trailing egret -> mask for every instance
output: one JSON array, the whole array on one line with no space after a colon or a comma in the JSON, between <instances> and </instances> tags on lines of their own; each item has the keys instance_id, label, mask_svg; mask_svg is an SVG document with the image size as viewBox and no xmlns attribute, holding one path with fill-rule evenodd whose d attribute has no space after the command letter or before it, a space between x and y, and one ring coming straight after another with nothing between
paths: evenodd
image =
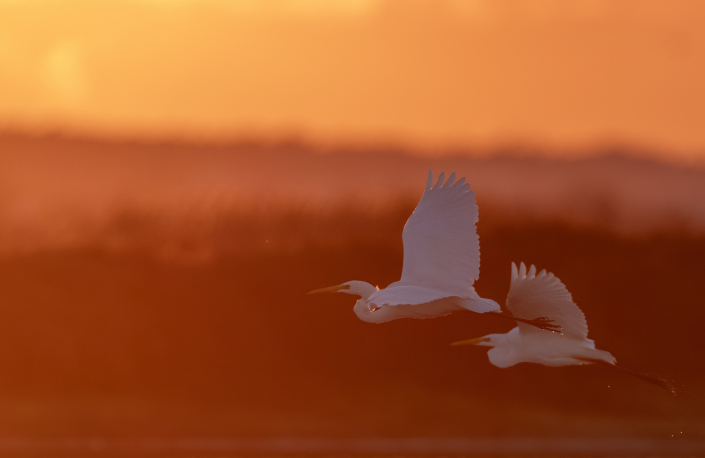
<instances>
[{"instance_id":1,"label":"trailing egret","mask_svg":"<svg viewBox=\"0 0 705 458\"><path fill-rule=\"evenodd\" d=\"M482 337L456 342L451 345L475 345L491 347L488 353L489 361L497 367L506 368L522 362L535 363L553 367L573 365L598 364L615 368L641 379L674 392L675 388L664 380L658 377L633 371L616 365L616 360L612 354L595 348L595 342L587 337L588 329L585 317L580 308L573 302L572 297L563 283L554 275L543 270L537 274L533 264L527 272L525 264L521 262L519 270L512 262L511 283L505 307L512 313L523 315L550 315L560 325L562 334L540 330L522 323L505 334L490 334Z\"/></svg>"},{"instance_id":2,"label":"trailing egret","mask_svg":"<svg viewBox=\"0 0 705 458\"><path fill-rule=\"evenodd\" d=\"M309 293L337 292L360 296L353 309L360 319L367 322L380 323L402 318L430 318L442 316L458 310L468 310L479 313L488 313L513 319L542 329L555 330L560 328L544 317L529 319L519 318L501 312L499 304L493 300L481 298L474 290L473 283L479 276L480 255L479 240L475 225L478 219L478 208L475 201L475 195L464 177L455 182L456 174L452 173L444 183L445 174L441 173L437 182L433 185L433 173L430 169L425 190L414 211L407 221L403 231L404 258L401 279L382 290L368 283L360 281L351 281L336 286L314 290Z\"/></svg>"}]
</instances>

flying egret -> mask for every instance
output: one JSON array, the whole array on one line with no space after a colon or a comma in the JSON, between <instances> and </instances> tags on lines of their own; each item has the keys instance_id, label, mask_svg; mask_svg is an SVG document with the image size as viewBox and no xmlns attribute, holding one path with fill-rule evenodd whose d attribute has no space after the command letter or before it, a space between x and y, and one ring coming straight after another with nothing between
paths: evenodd
<instances>
[{"instance_id":1,"label":"flying egret","mask_svg":"<svg viewBox=\"0 0 705 458\"><path fill-rule=\"evenodd\" d=\"M519 318L502 312L497 302L479 297L472 285L479 276L480 255L479 240L475 225L478 219L478 208L475 201L475 195L464 177L455 182L456 174L452 173L444 183L445 174L441 173L437 182L433 184L433 173L430 169L425 190L414 211L407 221L403 231L404 258L401 279L383 290L363 281L351 281L338 285L312 291L308 293L337 292L360 296L353 309L360 319L367 322L380 323L402 318L430 318L442 316L458 310L468 310L478 313L488 313L505 317L547 330L559 330L547 317Z\"/></svg>"},{"instance_id":2,"label":"flying egret","mask_svg":"<svg viewBox=\"0 0 705 458\"><path fill-rule=\"evenodd\" d=\"M542 331L522 323L505 334L490 334L482 337L456 342L451 345L475 345L491 347L488 353L489 361L497 367L506 368L522 362L535 363L553 367L573 365L598 364L615 368L646 381L675 392L675 387L658 377L633 371L616 365L616 359L609 352L597 349L593 340L587 338L588 329L585 317L580 308L573 302L572 297L563 283L554 275L543 270L537 274L535 265L531 265L528 272L523 262L518 270L516 264L512 263L511 282L510 288L506 301L506 308L512 313L523 315L550 315L561 327L562 334Z\"/></svg>"}]
</instances>

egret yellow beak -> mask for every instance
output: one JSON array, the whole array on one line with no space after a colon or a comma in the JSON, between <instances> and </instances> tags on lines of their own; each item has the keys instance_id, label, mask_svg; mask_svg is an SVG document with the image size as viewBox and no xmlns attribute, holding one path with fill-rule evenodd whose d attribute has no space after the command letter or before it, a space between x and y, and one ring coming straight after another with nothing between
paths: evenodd
<instances>
[{"instance_id":1,"label":"egret yellow beak","mask_svg":"<svg viewBox=\"0 0 705 458\"><path fill-rule=\"evenodd\" d=\"M323 293L330 293L337 292L341 290L345 290L350 288L350 285L342 284L343 285L339 285L313 290L307 293L308 294Z\"/></svg>"},{"instance_id":2,"label":"egret yellow beak","mask_svg":"<svg viewBox=\"0 0 705 458\"><path fill-rule=\"evenodd\" d=\"M480 338L476 338L460 341L455 342L451 344L452 346L467 345L476 345L482 342L489 342L491 339L487 337L478 337Z\"/></svg>"}]
</instances>

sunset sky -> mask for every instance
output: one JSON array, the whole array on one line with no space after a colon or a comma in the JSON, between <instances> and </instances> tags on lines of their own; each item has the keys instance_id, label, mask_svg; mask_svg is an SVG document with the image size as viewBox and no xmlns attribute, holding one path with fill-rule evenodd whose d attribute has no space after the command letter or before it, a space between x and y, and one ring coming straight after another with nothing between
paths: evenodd
<instances>
[{"instance_id":1,"label":"sunset sky","mask_svg":"<svg viewBox=\"0 0 705 458\"><path fill-rule=\"evenodd\" d=\"M0 128L14 130L64 130L87 135L179 137L217 139L251 135L263 137L297 134L313 141L398 142L431 152L450 145L487 148L506 143L537 146L561 155L609 144L633 146L672 160L705 162L705 3L697 1L566 1L294 0L285 1L167 0L0 0Z\"/></svg>"}]
</instances>

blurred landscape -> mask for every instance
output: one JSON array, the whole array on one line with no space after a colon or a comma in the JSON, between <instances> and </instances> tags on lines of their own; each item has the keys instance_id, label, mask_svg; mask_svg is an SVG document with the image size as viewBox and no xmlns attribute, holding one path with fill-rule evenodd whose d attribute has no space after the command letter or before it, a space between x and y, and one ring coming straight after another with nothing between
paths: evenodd
<instances>
[{"instance_id":1,"label":"blurred landscape","mask_svg":"<svg viewBox=\"0 0 705 458\"><path fill-rule=\"evenodd\" d=\"M99 244L118 249L136 245L149 249L177 250L179 244L205 250L252 249L267 240L281 248L294 246L308 236L320 242L341 241L339 234L326 230L315 232L308 223L311 217L323 218L360 213L362 218L401 211L405 219L420 197L429 170L454 171L468 178L477 194L485 224L551 220L574 226L612 231L625 235L643 235L661 231L695 234L705 232L705 167L672 164L640 158L639 151L623 147L602 148L581 159L557 159L545 157L540 150L510 147L494 150L442 150L432 158L397 146L325 146L295 138L276 140L247 139L232 143L205 143L116 141L54 135L36 136L6 133L0 137L0 242L1 252L26 252L41 248L68 248ZM373 235L361 229L350 227L350 233ZM231 230L241 231L232 238Z\"/></svg>"},{"instance_id":2,"label":"blurred landscape","mask_svg":"<svg viewBox=\"0 0 705 458\"><path fill-rule=\"evenodd\" d=\"M704 277L705 264L705 3L697 0L547 0L528 2L493 0L25 0L0 2L0 456L329 456L625 456L705 455ZM403 226L422 194L429 169L466 176L477 194L482 260L477 292L502 303L507 294L511 262L534 264L559 276L584 311L597 346L614 354L623 367L661 375L682 390L677 396L609 368L517 366L502 370L490 365L484 348L450 347L450 342L510 330L505 321L466 312L431 320L400 320L379 326L361 322L352 311L354 298L345 295L307 296L305 292L355 279L383 286L400 278Z\"/></svg>"},{"instance_id":3,"label":"blurred landscape","mask_svg":"<svg viewBox=\"0 0 705 458\"><path fill-rule=\"evenodd\" d=\"M525 437L705 439L705 368L702 363L704 304L701 292L705 269L705 169L635 159L631 151L607 150L588 159L549 159L509 148L486 156L467 151L426 158L390 147L365 150L320 147L300 141L225 143L221 144L116 142L64 137L6 134L0 138L0 340L0 429L4 437L129 437L498 438ZM673 395L623 374L596 367L547 368L528 364L501 370L489 364L485 349L448 346L453 341L511 329L505 321L464 312L433 320L401 320L382 325L363 323L352 314L353 298L344 295L306 296L309 290L358 278L383 287L399 278L402 262L401 230L424 189L428 168L468 176L480 204L481 277L476 286L480 296L505 301L511 261L537 264L560 277L588 318L591 338L627 368L661 375L691 394Z\"/></svg>"}]
</instances>

